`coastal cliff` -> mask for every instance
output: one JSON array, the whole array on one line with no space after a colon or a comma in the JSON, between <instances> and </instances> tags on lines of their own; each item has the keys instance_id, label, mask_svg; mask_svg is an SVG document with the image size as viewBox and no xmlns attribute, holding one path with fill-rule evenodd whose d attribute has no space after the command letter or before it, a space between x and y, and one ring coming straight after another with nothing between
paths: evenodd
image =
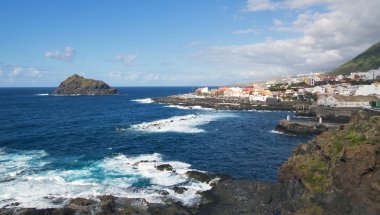
<instances>
[{"instance_id":1,"label":"coastal cliff","mask_svg":"<svg viewBox=\"0 0 380 215\"><path fill-rule=\"evenodd\" d=\"M113 95L118 93L116 88L111 88L109 85L102 81L90 79L87 79L83 77L76 74L68 78L59 85L52 94L53 95Z\"/></svg>"},{"instance_id":2,"label":"coastal cliff","mask_svg":"<svg viewBox=\"0 0 380 215\"><path fill-rule=\"evenodd\" d=\"M286 187L287 184L301 184L304 188L303 193L296 198L290 198L282 203L281 214L380 214L380 116L369 117L366 112L359 112L359 114L353 117L348 125L338 130L330 130L321 134L314 140L310 141L306 144L302 144L293 150L293 155L281 167L279 171L280 182Z\"/></svg>"}]
</instances>

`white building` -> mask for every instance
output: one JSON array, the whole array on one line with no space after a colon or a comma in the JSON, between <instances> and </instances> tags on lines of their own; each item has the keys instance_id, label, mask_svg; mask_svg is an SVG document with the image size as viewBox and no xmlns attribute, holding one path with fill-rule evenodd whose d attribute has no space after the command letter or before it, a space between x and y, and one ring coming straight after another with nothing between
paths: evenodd
<instances>
[{"instance_id":1,"label":"white building","mask_svg":"<svg viewBox=\"0 0 380 215\"><path fill-rule=\"evenodd\" d=\"M372 70L368 71L365 75L366 77L366 80L376 80L378 76L379 78L380 76L380 68L376 70Z\"/></svg>"},{"instance_id":2,"label":"white building","mask_svg":"<svg viewBox=\"0 0 380 215\"><path fill-rule=\"evenodd\" d=\"M249 95L249 101L267 101L265 100L269 97L266 95Z\"/></svg>"},{"instance_id":3,"label":"white building","mask_svg":"<svg viewBox=\"0 0 380 215\"><path fill-rule=\"evenodd\" d=\"M360 85L357 89L355 93L355 95L360 96L358 95L365 96L371 95L373 94L380 95L380 86L372 85Z\"/></svg>"},{"instance_id":4,"label":"white building","mask_svg":"<svg viewBox=\"0 0 380 215\"><path fill-rule=\"evenodd\" d=\"M318 98L317 104L320 105L332 107L370 107L370 106L369 102L374 101L379 101L380 99L379 97L371 95L372 96L349 96L337 95L333 95L327 96L323 95Z\"/></svg>"},{"instance_id":5,"label":"white building","mask_svg":"<svg viewBox=\"0 0 380 215\"><path fill-rule=\"evenodd\" d=\"M336 93L334 94L341 95L347 95L345 96L353 95L355 91L356 90L352 88L354 87L342 85L338 85L335 90Z\"/></svg>"}]
</instances>

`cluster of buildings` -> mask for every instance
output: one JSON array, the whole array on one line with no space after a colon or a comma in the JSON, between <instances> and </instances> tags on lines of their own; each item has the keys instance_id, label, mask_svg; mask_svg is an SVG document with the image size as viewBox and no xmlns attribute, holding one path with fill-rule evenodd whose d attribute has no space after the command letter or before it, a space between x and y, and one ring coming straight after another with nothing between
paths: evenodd
<instances>
[{"instance_id":1,"label":"cluster of buildings","mask_svg":"<svg viewBox=\"0 0 380 215\"><path fill-rule=\"evenodd\" d=\"M207 87L197 89L195 94L201 96L235 98L246 98L250 101L267 101L268 98L274 98L280 101L304 101L317 103L319 105L334 107L368 107L372 104L379 105L380 99L380 68L366 72L356 72L349 75L339 75L335 76L322 74L318 73L302 74L296 76L275 81L269 81L264 84L260 85L255 84L242 87L222 87L214 89L210 89Z\"/></svg>"},{"instance_id":2,"label":"cluster of buildings","mask_svg":"<svg viewBox=\"0 0 380 215\"><path fill-rule=\"evenodd\" d=\"M252 85L243 87L224 87L213 89L209 89L208 87L200 88L196 89L196 94L199 95L215 97L237 98L246 98L250 100L248 101L266 101L266 99L273 96L272 92L269 90L255 84Z\"/></svg>"}]
</instances>

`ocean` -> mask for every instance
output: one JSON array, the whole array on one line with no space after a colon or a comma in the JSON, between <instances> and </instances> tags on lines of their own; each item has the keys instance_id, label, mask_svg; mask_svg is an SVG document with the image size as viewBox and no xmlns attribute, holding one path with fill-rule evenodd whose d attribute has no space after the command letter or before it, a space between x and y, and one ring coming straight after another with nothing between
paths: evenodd
<instances>
[{"instance_id":1,"label":"ocean","mask_svg":"<svg viewBox=\"0 0 380 215\"><path fill-rule=\"evenodd\" d=\"M289 156L293 147L302 142L306 142L308 138L287 135L272 131L279 121L289 115L293 116L294 112L242 111L218 111L196 107L189 109L178 106L151 103L151 98L191 92L193 87L124 87L118 89L121 94L114 96L47 96L54 88L0 88L0 208L18 203L20 207L33 207L38 208L59 207L66 203L67 199L76 197L93 198L100 195L110 195L135 198L144 198L149 202L164 202L168 200L176 200L188 205L196 203L201 199L197 192L210 189L209 185L188 178L185 173L190 170L213 172L227 174L240 179L252 179L264 181L277 181L277 169ZM155 165L170 164L176 172L156 170ZM187 188L181 195L172 190L173 185Z\"/></svg>"}]
</instances>

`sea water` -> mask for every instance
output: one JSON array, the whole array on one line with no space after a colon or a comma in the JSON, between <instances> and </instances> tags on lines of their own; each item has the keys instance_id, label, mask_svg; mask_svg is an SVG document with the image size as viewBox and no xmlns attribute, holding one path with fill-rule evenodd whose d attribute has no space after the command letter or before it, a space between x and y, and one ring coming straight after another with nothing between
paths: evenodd
<instances>
[{"instance_id":1,"label":"sea water","mask_svg":"<svg viewBox=\"0 0 380 215\"><path fill-rule=\"evenodd\" d=\"M276 181L278 167L287 159L295 145L306 140L306 138L286 135L273 131L278 121L294 114L290 112L234 111L218 111L197 106L190 108L186 107L153 103L151 98L191 92L192 87L128 87L119 89L120 95L110 96L48 96L54 88L0 88L0 208L5 207L17 202L20 207L61 207L70 198L80 197L96 199L99 195L112 195L121 197L144 198L149 202L162 202L173 200L189 205L197 203L200 199L198 192L210 189L210 185L188 178L185 173L190 170L207 171L228 174L236 178ZM176 171L159 171L155 167L162 164L170 164ZM186 188L185 192L180 194L173 191L174 185Z\"/></svg>"}]
</instances>

